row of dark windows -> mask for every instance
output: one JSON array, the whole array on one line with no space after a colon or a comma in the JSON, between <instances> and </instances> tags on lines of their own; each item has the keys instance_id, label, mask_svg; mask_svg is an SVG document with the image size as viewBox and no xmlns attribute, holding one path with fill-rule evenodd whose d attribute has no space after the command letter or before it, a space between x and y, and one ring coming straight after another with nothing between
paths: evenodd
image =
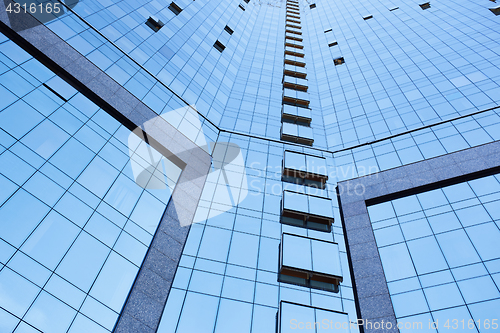
<instances>
[{"instance_id":1,"label":"row of dark windows","mask_svg":"<svg viewBox=\"0 0 500 333\"><path fill-rule=\"evenodd\" d=\"M282 168L282 181L288 182L303 186L304 191L296 191L284 190L282 194L280 222L290 226L331 233L334 220L332 199L311 194L306 188L325 189L328 178L326 159L322 157L286 150L283 157ZM306 67L298 1L287 0L285 30L283 84L282 117L281 139L306 145L312 145L314 141L311 126L311 114ZM316 239L283 231L279 248L279 260L278 281L301 286L333 292L339 292L339 285L343 280L339 249L339 245L335 242ZM277 316L277 331L281 332L282 317L287 315L281 306ZM305 306L298 304L292 305L286 304L286 308L292 306L299 310ZM311 9L317 6L312 4Z\"/></svg>"},{"instance_id":2,"label":"row of dark windows","mask_svg":"<svg viewBox=\"0 0 500 333\"><path fill-rule=\"evenodd\" d=\"M308 192L307 188L325 189L328 178L326 159L323 157L287 150L283 154L282 171L282 181L289 182L304 186L304 192L284 190L282 195L281 206L281 215L280 222L287 225L330 233L334 219L331 199ZM338 244L334 242L322 240L284 232L279 247L279 268L278 281L332 292L339 292L339 285L343 281Z\"/></svg>"},{"instance_id":3,"label":"row of dark windows","mask_svg":"<svg viewBox=\"0 0 500 333\"><path fill-rule=\"evenodd\" d=\"M146 25L150 28L155 32L157 32L165 25L162 21L151 16L146 20ZM168 7L175 15L179 15L183 10L175 2L171 2ZM216 40L214 44L214 48L220 52L222 52L226 47L220 40ZM235 31L227 25L223 29L231 36ZM240 3L239 8L245 11L245 7ZM243 0L248 4L251 0Z\"/></svg>"},{"instance_id":4,"label":"row of dark windows","mask_svg":"<svg viewBox=\"0 0 500 333\"><path fill-rule=\"evenodd\" d=\"M150 28L155 32L157 32L165 25L162 21L151 16L146 20L146 25ZM175 15L178 15L182 12L182 8L174 2L171 2L168 7Z\"/></svg>"},{"instance_id":5,"label":"row of dark windows","mask_svg":"<svg viewBox=\"0 0 500 333\"><path fill-rule=\"evenodd\" d=\"M304 50L302 34L301 30L300 9L298 2L293 0L288 0L286 4L285 43L283 81L282 114L281 112L282 125L280 135L281 140L307 145L312 145L314 141L312 129L310 126L311 120L311 115L308 87L306 64L304 60ZM297 223L302 222L291 219ZM306 218L304 223L308 223Z\"/></svg>"}]
</instances>

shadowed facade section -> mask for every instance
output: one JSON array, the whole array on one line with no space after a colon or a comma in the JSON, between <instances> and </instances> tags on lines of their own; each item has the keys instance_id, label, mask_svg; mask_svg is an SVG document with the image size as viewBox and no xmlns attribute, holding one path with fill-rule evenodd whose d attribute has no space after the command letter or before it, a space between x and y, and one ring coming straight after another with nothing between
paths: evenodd
<instances>
[{"instance_id":1,"label":"shadowed facade section","mask_svg":"<svg viewBox=\"0 0 500 333\"><path fill-rule=\"evenodd\" d=\"M193 220L211 164L211 156L147 106L63 40L29 14L23 13L8 16L5 9L13 1L5 0L0 3L0 31L42 63L131 130L141 128L147 135L147 142L183 170L142 265L115 328L115 332L155 332L160 319L189 230L189 226Z\"/></svg>"}]
</instances>

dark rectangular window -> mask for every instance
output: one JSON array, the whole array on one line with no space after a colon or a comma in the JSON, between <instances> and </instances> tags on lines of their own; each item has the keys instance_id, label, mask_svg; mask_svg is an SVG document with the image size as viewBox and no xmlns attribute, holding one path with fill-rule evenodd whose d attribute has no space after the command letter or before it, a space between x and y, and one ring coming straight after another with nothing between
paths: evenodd
<instances>
[{"instance_id":1,"label":"dark rectangular window","mask_svg":"<svg viewBox=\"0 0 500 333\"><path fill-rule=\"evenodd\" d=\"M302 35L302 32L298 30L294 30L290 28L291 29L286 29L287 34L288 33L291 33L299 35Z\"/></svg>"},{"instance_id":2,"label":"dark rectangular window","mask_svg":"<svg viewBox=\"0 0 500 333\"><path fill-rule=\"evenodd\" d=\"M280 135L280 139L286 141L312 146L314 141L313 136L313 132L311 127L295 124L283 122Z\"/></svg>"},{"instance_id":3,"label":"dark rectangular window","mask_svg":"<svg viewBox=\"0 0 500 333\"><path fill-rule=\"evenodd\" d=\"M287 65L289 64L285 64L285 67L284 74L290 76L303 79L306 79L307 75L304 71L303 72L297 70L302 68L302 67Z\"/></svg>"},{"instance_id":4,"label":"dark rectangular window","mask_svg":"<svg viewBox=\"0 0 500 333\"><path fill-rule=\"evenodd\" d=\"M291 47L299 49L303 49L303 45L298 44L298 42L295 43L285 42L285 46Z\"/></svg>"},{"instance_id":5,"label":"dark rectangular window","mask_svg":"<svg viewBox=\"0 0 500 333\"><path fill-rule=\"evenodd\" d=\"M319 289L336 292L339 291L339 284L343 281L343 277L340 256L339 247L337 243L284 233L283 232L279 250L279 281Z\"/></svg>"},{"instance_id":6,"label":"dark rectangular window","mask_svg":"<svg viewBox=\"0 0 500 333\"><path fill-rule=\"evenodd\" d=\"M303 67L305 67L305 63L304 62L298 61L294 59L289 59L285 58L284 63L287 64L294 66ZM307 91L307 87L303 88L297 90L302 90ZM284 86L288 88L297 89L287 86L284 82ZM300 59L302 60L301 57Z\"/></svg>"},{"instance_id":7,"label":"dark rectangular window","mask_svg":"<svg viewBox=\"0 0 500 333\"><path fill-rule=\"evenodd\" d=\"M289 27L295 29L301 29L301 26L296 25L288 23L286 23L286 27Z\"/></svg>"},{"instance_id":8,"label":"dark rectangular window","mask_svg":"<svg viewBox=\"0 0 500 333\"><path fill-rule=\"evenodd\" d=\"M297 49L289 48L285 50L285 55L289 55L302 58L304 57L304 54L299 52L295 52L295 50L299 51Z\"/></svg>"},{"instance_id":9,"label":"dark rectangular window","mask_svg":"<svg viewBox=\"0 0 500 333\"><path fill-rule=\"evenodd\" d=\"M287 35L285 35L285 39L288 39L301 42L303 41L303 39L298 37Z\"/></svg>"},{"instance_id":10,"label":"dark rectangular window","mask_svg":"<svg viewBox=\"0 0 500 333\"><path fill-rule=\"evenodd\" d=\"M155 18L151 17L150 16L146 22L146 25L151 28L154 32L158 32L164 25L164 23L160 20L156 20Z\"/></svg>"},{"instance_id":11,"label":"dark rectangular window","mask_svg":"<svg viewBox=\"0 0 500 333\"><path fill-rule=\"evenodd\" d=\"M311 4L310 7L310 9L316 8L316 4Z\"/></svg>"},{"instance_id":12,"label":"dark rectangular window","mask_svg":"<svg viewBox=\"0 0 500 333\"><path fill-rule=\"evenodd\" d=\"M325 30L324 33L327 33L332 31L332 28Z\"/></svg>"},{"instance_id":13,"label":"dark rectangular window","mask_svg":"<svg viewBox=\"0 0 500 333\"><path fill-rule=\"evenodd\" d=\"M363 19L366 20L373 18L373 15L366 15L368 16L364 16Z\"/></svg>"},{"instance_id":14,"label":"dark rectangular window","mask_svg":"<svg viewBox=\"0 0 500 333\"><path fill-rule=\"evenodd\" d=\"M306 79L307 75L306 69L303 67L290 65L285 63L284 68L284 74L287 75L299 78Z\"/></svg>"},{"instance_id":15,"label":"dark rectangular window","mask_svg":"<svg viewBox=\"0 0 500 333\"><path fill-rule=\"evenodd\" d=\"M340 65L345 63L345 61L343 57L339 57L339 58L334 59L334 64L336 65Z\"/></svg>"},{"instance_id":16,"label":"dark rectangular window","mask_svg":"<svg viewBox=\"0 0 500 333\"><path fill-rule=\"evenodd\" d=\"M423 10L427 9L431 7L430 4L430 2L426 2L426 3L419 4L419 5L421 8Z\"/></svg>"},{"instance_id":17,"label":"dark rectangular window","mask_svg":"<svg viewBox=\"0 0 500 333\"><path fill-rule=\"evenodd\" d=\"M250 1L251 0L243 0L248 4Z\"/></svg>"},{"instance_id":18,"label":"dark rectangular window","mask_svg":"<svg viewBox=\"0 0 500 333\"><path fill-rule=\"evenodd\" d=\"M299 24L301 24L301 21L295 19L287 18L286 21L287 22Z\"/></svg>"},{"instance_id":19,"label":"dark rectangular window","mask_svg":"<svg viewBox=\"0 0 500 333\"><path fill-rule=\"evenodd\" d=\"M284 154L283 163L283 169L282 171L283 175L282 180L284 181L323 189L328 179L328 174L327 170L326 159L322 157L286 150Z\"/></svg>"},{"instance_id":20,"label":"dark rectangular window","mask_svg":"<svg viewBox=\"0 0 500 333\"><path fill-rule=\"evenodd\" d=\"M282 120L296 123L302 125L308 126L311 122L311 110L308 108L283 104L282 107Z\"/></svg>"},{"instance_id":21,"label":"dark rectangular window","mask_svg":"<svg viewBox=\"0 0 500 333\"><path fill-rule=\"evenodd\" d=\"M283 90L283 103L289 104L292 105L297 105L299 106L308 107L310 102L309 99L309 95L306 91L300 90L296 90L297 87L294 87L295 89L284 87Z\"/></svg>"},{"instance_id":22,"label":"dark rectangular window","mask_svg":"<svg viewBox=\"0 0 500 333\"><path fill-rule=\"evenodd\" d=\"M182 11L182 10L178 5L173 2L172 1L168 8L176 15L179 15Z\"/></svg>"},{"instance_id":23,"label":"dark rectangular window","mask_svg":"<svg viewBox=\"0 0 500 333\"><path fill-rule=\"evenodd\" d=\"M214 47L220 52L222 52L225 48L225 47L221 42L217 40L214 44Z\"/></svg>"},{"instance_id":24,"label":"dark rectangular window","mask_svg":"<svg viewBox=\"0 0 500 333\"><path fill-rule=\"evenodd\" d=\"M283 87L285 88L302 91L307 92L308 88L308 84L306 79L297 78L286 75L284 75L283 80ZM285 60L285 63L288 63L289 60ZM295 62L294 66L300 63Z\"/></svg>"},{"instance_id":25,"label":"dark rectangular window","mask_svg":"<svg viewBox=\"0 0 500 333\"><path fill-rule=\"evenodd\" d=\"M230 27L226 25L224 29L224 30L230 34L231 36L234 32Z\"/></svg>"},{"instance_id":26,"label":"dark rectangular window","mask_svg":"<svg viewBox=\"0 0 500 333\"><path fill-rule=\"evenodd\" d=\"M286 87L286 85L293 85L297 87L293 88L292 89L307 91L308 87L308 80L306 79L298 78L286 75L283 75L283 79L282 81L284 86ZM295 88L298 87L296 86L303 87L302 89Z\"/></svg>"},{"instance_id":27,"label":"dark rectangular window","mask_svg":"<svg viewBox=\"0 0 500 333\"><path fill-rule=\"evenodd\" d=\"M500 6L492 8L489 8L490 11L496 15L500 15Z\"/></svg>"},{"instance_id":28,"label":"dark rectangular window","mask_svg":"<svg viewBox=\"0 0 500 333\"><path fill-rule=\"evenodd\" d=\"M281 223L301 227L312 229L320 231L331 232L331 226L334 221L332 206L332 200L328 198L304 194L286 190L283 192L281 212Z\"/></svg>"},{"instance_id":29,"label":"dark rectangular window","mask_svg":"<svg viewBox=\"0 0 500 333\"><path fill-rule=\"evenodd\" d=\"M332 41L327 45L330 47L338 45L338 42L336 41Z\"/></svg>"},{"instance_id":30,"label":"dark rectangular window","mask_svg":"<svg viewBox=\"0 0 500 333\"><path fill-rule=\"evenodd\" d=\"M241 3L239 6L240 10L241 8L244 12L245 10L245 9L243 5Z\"/></svg>"}]
</instances>

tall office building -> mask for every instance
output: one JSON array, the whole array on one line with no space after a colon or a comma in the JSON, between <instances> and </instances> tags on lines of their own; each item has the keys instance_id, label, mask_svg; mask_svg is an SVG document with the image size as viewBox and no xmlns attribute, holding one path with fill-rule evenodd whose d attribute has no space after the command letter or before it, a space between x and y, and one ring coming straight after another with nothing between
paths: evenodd
<instances>
[{"instance_id":1,"label":"tall office building","mask_svg":"<svg viewBox=\"0 0 500 333\"><path fill-rule=\"evenodd\" d=\"M268 0L192 0L87 0L45 1L3 0L0 11L0 333L91 333L117 332L164 333L389 332L492 332L500 329L500 16L499 4L486 0L415 1L379 0Z\"/></svg>"}]
</instances>

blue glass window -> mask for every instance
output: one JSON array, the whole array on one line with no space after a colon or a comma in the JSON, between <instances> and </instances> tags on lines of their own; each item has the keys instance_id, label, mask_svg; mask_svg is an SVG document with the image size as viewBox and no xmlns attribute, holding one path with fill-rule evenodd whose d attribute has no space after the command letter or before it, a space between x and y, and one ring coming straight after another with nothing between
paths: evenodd
<instances>
[{"instance_id":1,"label":"blue glass window","mask_svg":"<svg viewBox=\"0 0 500 333\"><path fill-rule=\"evenodd\" d=\"M284 233L283 232L280 248L280 281L298 284L331 291L338 292L338 285L343 281L339 252L337 243L330 242Z\"/></svg>"}]
</instances>

